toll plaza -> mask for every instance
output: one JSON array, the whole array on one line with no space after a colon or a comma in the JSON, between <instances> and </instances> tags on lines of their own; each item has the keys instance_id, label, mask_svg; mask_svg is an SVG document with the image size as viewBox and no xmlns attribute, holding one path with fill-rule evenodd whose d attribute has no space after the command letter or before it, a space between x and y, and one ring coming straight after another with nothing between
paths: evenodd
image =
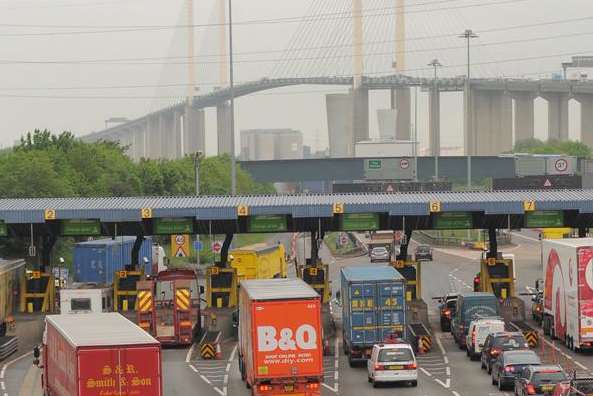
<instances>
[{"instance_id":1,"label":"toll plaza","mask_svg":"<svg viewBox=\"0 0 593 396\"><path fill-rule=\"evenodd\" d=\"M236 303L236 275L229 271L228 256L233 235L239 233L308 233L311 237L311 259L303 265L298 273L328 300L328 266L319 260L318 250L325 234L332 231L357 232L392 230L404 235L399 254L394 264L408 279L407 296L412 301L419 301L421 294L421 263L412 262L407 251L414 230L437 229L482 229L488 231L489 243L482 267L483 285L503 300L513 299L514 292L511 266L498 256L496 229L567 227L578 229L583 236L593 223L593 190L543 191L522 191L415 193L388 194L380 193L356 194L250 196L103 198L33 199L0 199L0 236L26 238L30 243L34 277L26 285L28 296L23 311L32 303L33 310L51 309L51 293L42 284L53 285L48 272L50 255L57 239L63 236L107 236L134 235L137 239L132 256L136 258L144 236L178 234L225 234L220 261L209 272L211 286L208 298L210 307L233 307ZM118 310L131 309L137 305L137 289L126 287L126 280L138 269L131 265L125 274L119 274L119 293Z\"/></svg>"}]
</instances>

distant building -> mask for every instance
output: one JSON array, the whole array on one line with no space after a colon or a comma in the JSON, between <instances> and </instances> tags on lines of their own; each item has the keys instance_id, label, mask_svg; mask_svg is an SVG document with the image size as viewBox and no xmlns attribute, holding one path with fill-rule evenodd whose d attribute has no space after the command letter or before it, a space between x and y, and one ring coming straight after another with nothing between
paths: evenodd
<instances>
[{"instance_id":1,"label":"distant building","mask_svg":"<svg viewBox=\"0 0 593 396\"><path fill-rule=\"evenodd\" d=\"M300 131L289 129L253 129L251 130L245 130L241 131L241 159L246 161L251 160L270 160L293 159L303 159L303 136Z\"/></svg>"}]
</instances>

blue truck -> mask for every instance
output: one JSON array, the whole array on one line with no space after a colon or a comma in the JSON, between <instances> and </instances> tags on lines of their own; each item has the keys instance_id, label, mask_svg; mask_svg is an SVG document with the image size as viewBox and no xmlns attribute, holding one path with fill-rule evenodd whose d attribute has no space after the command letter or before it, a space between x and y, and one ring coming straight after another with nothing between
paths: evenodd
<instances>
[{"instance_id":1,"label":"blue truck","mask_svg":"<svg viewBox=\"0 0 593 396\"><path fill-rule=\"evenodd\" d=\"M365 265L341 268L341 290L344 351L348 357L351 366L358 362L366 361L370 356L373 345L394 338L405 338L406 321L405 292L405 279L394 267Z\"/></svg>"}]
</instances>

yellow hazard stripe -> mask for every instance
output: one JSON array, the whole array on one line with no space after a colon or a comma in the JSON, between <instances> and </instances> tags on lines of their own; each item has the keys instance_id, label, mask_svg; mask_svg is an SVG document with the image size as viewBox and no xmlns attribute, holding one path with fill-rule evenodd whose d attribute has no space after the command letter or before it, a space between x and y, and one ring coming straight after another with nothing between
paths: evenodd
<instances>
[{"instance_id":1,"label":"yellow hazard stripe","mask_svg":"<svg viewBox=\"0 0 593 396\"><path fill-rule=\"evenodd\" d=\"M214 345L210 344L203 344L200 349L200 355L204 358L214 358L216 353Z\"/></svg>"},{"instance_id":2,"label":"yellow hazard stripe","mask_svg":"<svg viewBox=\"0 0 593 396\"><path fill-rule=\"evenodd\" d=\"M138 309L142 312L150 311L152 307L152 293L144 291L140 291L139 293L138 291Z\"/></svg>"},{"instance_id":3,"label":"yellow hazard stripe","mask_svg":"<svg viewBox=\"0 0 593 396\"><path fill-rule=\"evenodd\" d=\"M189 290L185 289L178 289L176 292L176 304L178 309L185 310L189 310L190 306L190 295Z\"/></svg>"}]
</instances>

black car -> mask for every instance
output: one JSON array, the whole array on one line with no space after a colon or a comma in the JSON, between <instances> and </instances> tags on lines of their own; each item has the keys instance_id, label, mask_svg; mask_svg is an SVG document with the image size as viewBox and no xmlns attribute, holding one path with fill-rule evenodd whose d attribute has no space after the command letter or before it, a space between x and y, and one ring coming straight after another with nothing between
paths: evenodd
<instances>
[{"instance_id":1,"label":"black car","mask_svg":"<svg viewBox=\"0 0 593 396\"><path fill-rule=\"evenodd\" d=\"M442 297L434 298L439 300L440 323L441 331L446 332L451 331L451 318L455 315L456 311L457 303L457 299L458 295L454 293Z\"/></svg>"},{"instance_id":2,"label":"black car","mask_svg":"<svg viewBox=\"0 0 593 396\"><path fill-rule=\"evenodd\" d=\"M418 245L415 251L415 261L431 261L433 260L433 256L432 249L430 246L426 245Z\"/></svg>"},{"instance_id":3,"label":"black car","mask_svg":"<svg viewBox=\"0 0 593 396\"><path fill-rule=\"evenodd\" d=\"M521 396L536 395L550 395L552 394L557 383L558 383L568 380L567 375L559 365L542 365L538 366L529 366L523 369L515 381L515 395Z\"/></svg>"},{"instance_id":4,"label":"black car","mask_svg":"<svg viewBox=\"0 0 593 396\"><path fill-rule=\"evenodd\" d=\"M541 365L541 361L538 355L534 351L528 350L511 350L503 352L499 355L492 366L492 384L498 386L498 389L502 391L504 388L514 386L516 377L519 376L523 369L529 366L534 366Z\"/></svg>"},{"instance_id":5,"label":"black car","mask_svg":"<svg viewBox=\"0 0 593 396\"><path fill-rule=\"evenodd\" d=\"M505 351L520 350L526 350L530 348L525 338L521 332L496 332L488 335L485 341L482 349L481 362L481 368L487 370L488 374L491 374L493 364L500 355Z\"/></svg>"}]
</instances>

